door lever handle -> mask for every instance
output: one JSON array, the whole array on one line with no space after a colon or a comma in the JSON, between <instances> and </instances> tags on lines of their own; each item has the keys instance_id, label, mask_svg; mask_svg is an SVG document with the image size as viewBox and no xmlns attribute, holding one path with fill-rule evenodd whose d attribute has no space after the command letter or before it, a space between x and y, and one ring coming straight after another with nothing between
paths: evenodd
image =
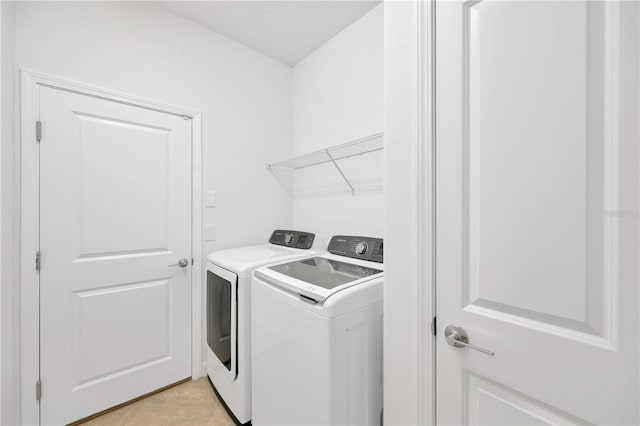
<instances>
[{"instance_id":1,"label":"door lever handle","mask_svg":"<svg viewBox=\"0 0 640 426\"><path fill-rule=\"evenodd\" d=\"M446 341L450 346L459 347L467 347L481 352L486 354L494 357L495 353L486 349L470 344L469 341L467 332L460 326L455 324L451 324L446 327L444 332Z\"/></svg>"},{"instance_id":2,"label":"door lever handle","mask_svg":"<svg viewBox=\"0 0 640 426\"><path fill-rule=\"evenodd\" d=\"M185 258L183 258L179 260L177 264L174 264L168 265L169 267L178 266L182 268L186 267L188 264L188 260Z\"/></svg>"}]
</instances>

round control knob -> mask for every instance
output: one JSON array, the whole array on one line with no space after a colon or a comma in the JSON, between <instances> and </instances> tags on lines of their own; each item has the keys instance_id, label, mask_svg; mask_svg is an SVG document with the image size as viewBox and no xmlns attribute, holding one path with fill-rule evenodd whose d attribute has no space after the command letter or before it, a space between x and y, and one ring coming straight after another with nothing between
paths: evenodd
<instances>
[{"instance_id":1,"label":"round control knob","mask_svg":"<svg viewBox=\"0 0 640 426\"><path fill-rule=\"evenodd\" d=\"M290 244L293 240L293 234L285 234L284 239L285 244Z\"/></svg>"},{"instance_id":2,"label":"round control knob","mask_svg":"<svg viewBox=\"0 0 640 426\"><path fill-rule=\"evenodd\" d=\"M357 244L355 248L355 252L359 255L361 255L365 254L368 248L368 246L365 242L361 242Z\"/></svg>"}]
</instances>

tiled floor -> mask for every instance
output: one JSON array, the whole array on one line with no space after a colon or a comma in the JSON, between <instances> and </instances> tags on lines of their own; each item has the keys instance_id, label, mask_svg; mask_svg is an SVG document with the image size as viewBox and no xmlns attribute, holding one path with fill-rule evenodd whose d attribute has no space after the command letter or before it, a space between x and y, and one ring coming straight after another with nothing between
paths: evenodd
<instances>
[{"instance_id":1,"label":"tiled floor","mask_svg":"<svg viewBox=\"0 0 640 426\"><path fill-rule=\"evenodd\" d=\"M160 425L200 425L233 426L234 422L227 413L215 394L209 381L206 377L193 381L189 381L143 399L82 423L83 426L104 426L125 425L129 426Z\"/></svg>"}]
</instances>

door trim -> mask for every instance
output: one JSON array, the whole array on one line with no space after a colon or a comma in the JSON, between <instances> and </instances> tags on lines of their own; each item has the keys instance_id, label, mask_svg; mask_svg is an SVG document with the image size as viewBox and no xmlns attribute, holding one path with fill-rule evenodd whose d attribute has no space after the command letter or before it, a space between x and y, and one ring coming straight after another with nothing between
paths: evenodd
<instances>
[{"instance_id":1,"label":"door trim","mask_svg":"<svg viewBox=\"0 0 640 426\"><path fill-rule=\"evenodd\" d=\"M419 399L419 423L425 425L436 425L436 398L437 394L436 359L436 325L435 318L437 314L435 273L436 269L436 202L435 179L436 165L435 150L436 146L435 131L435 81L435 18L436 0L418 1L418 97L418 143L419 147L418 166L418 216L419 256L417 268L419 273L419 319L420 323L419 344L420 351L418 356L420 368Z\"/></svg>"},{"instance_id":2,"label":"door trim","mask_svg":"<svg viewBox=\"0 0 640 426\"><path fill-rule=\"evenodd\" d=\"M202 308L203 280L205 272L202 260L202 147L201 114L198 110L156 102L127 94L25 70L21 70L21 212L20 289L21 293L20 320L20 342L21 420L21 424L40 424L39 404L35 396L35 385L40 376L39 365L39 277L35 267L35 254L39 247L39 153L36 137L35 123L39 120L39 106L38 87L44 86L135 106L190 118L192 127L191 155L192 161L192 258L191 349L192 353L191 362L192 379L204 376L202 349Z\"/></svg>"},{"instance_id":3,"label":"door trim","mask_svg":"<svg viewBox=\"0 0 640 426\"><path fill-rule=\"evenodd\" d=\"M385 130L385 229L394 231L385 233L385 243L394 250L388 250L385 259L385 280L392 281L394 285L385 286L384 293L385 316L384 321L384 384L396 390L384 393L384 424L435 424L435 340L431 328L435 312L435 231L434 154L435 150L434 129L434 81L435 76L434 27L435 0L415 0L410 2L388 2L385 6Z\"/></svg>"},{"instance_id":4,"label":"door trim","mask_svg":"<svg viewBox=\"0 0 640 426\"><path fill-rule=\"evenodd\" d=\"M435 68L434 25L436 0L414 0L410 2L388 2L385 6L385 122L385 229L394 231L385 235L386 244L393 247L393 251L388 250L385 260L385 280L393 281L394 285L385 286L384 349L384 386L396 384L394 393L384 392L384 424L435 424L436 391L435 361L435 339L431 329L436 310L435 297L435 126Z\"/></svg>"}]
</instances>

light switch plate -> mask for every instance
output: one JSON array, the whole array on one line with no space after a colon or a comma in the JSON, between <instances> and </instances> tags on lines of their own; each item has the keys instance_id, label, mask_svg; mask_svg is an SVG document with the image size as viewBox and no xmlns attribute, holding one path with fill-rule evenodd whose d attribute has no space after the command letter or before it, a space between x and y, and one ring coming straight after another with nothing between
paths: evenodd
<instances>
[{"instance_id":1,"label":"light switch plate","mask_svg":"<svg viewBox=\"0 0 640 426\"><path fill-rule=\"evenodd\" d=\"M205 240L208 241L215 241L216 239L216 226L214 225L207 225L206 227L206 231Z\"/></svg>"},{"instance_id":2,"label":"light switch plate","mask_svg":"<svg viewBox=\"0 0 640 426\"><path fill-rule=\"evenodd\" d=\"M216 207L216 191L205 191L204 198L204 203L205 207Z\"/></svg>"}]
</instances>

